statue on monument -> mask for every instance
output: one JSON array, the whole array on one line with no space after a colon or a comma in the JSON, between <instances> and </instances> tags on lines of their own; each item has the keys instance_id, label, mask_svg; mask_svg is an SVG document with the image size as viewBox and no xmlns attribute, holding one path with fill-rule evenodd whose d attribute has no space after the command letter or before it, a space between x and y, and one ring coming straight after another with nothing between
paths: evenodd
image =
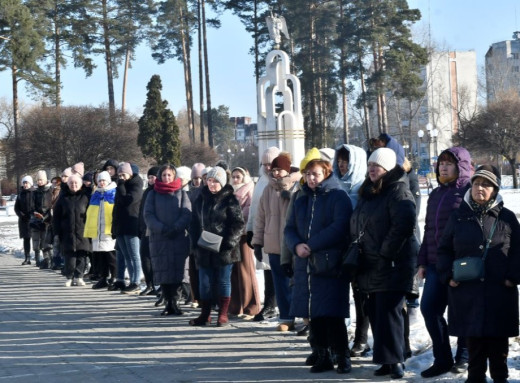
<instances>
[{"instance_id":1,"label":"statue on monument","mask_svg":"<svg viewBox=\"0 0 520 383\"><path fill-rule=\"evenodd\" d=\"M266 16L266 21L271 39L275 42L276 46L279 46L281 42L281 37L282 33L288 40L290 38L287 27L285 19L283 16L280 16L271 12L271 16Z\"/></svg>"}]
</instances>

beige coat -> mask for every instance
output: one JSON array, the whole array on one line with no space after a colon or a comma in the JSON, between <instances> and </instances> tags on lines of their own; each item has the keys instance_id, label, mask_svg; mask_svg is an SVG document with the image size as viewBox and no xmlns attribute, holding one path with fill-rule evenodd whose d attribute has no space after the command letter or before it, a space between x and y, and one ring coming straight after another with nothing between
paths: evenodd
<instances>
[{"instance_id":1,"label":"beige coat","mask_svg":"<svg viewBox=\"0 0 520 383\"><path fill-rule=\"evenodd\" d=\"M289 204L291 194L299 187L300 172L296 171L281 179L275 179L269 176L269 183L265 189L260 199L255 218L253 239L251 244L263 246L265 254L281 254L281 248L286 220L286 216Z\"/></svg>"}]
</instances>

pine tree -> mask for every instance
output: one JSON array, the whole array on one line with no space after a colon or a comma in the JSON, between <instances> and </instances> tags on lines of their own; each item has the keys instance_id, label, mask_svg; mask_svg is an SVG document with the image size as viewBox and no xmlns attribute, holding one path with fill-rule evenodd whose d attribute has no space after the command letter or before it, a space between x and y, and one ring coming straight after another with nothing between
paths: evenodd
<instances>
[{"instance_id":1,"label":"pine tree","mask_svg":"<svg viewBox=\"0 0 520 383\"><path fill-rule=\"evenodd\" d=\"M159 164L171 163L176 166L180 166L180 144L179 129L174 116L171 110L167 108L167 101L163 101L161 95L162 85L160 76L153 74L147 86L147 98L142 116L138 122L139 129L138 138L138 144L142 152L145 157L153 158Z\"/></svg>"}]
</instances>

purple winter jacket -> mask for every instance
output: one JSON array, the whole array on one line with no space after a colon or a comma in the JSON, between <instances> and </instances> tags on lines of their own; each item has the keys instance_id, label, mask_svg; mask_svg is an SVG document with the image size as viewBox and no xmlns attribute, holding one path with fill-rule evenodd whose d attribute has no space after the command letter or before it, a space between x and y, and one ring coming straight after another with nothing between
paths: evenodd
<instances>
[{"instance_id":1,"label":"purple winter jacket","mask_svg":"<svg viewBox=\"0 0 520 383\"><path fill-rule=\"evenodd\" d=\"M442 184L439 182L439 186L432 191L428 199L426 214L423 240L420 249L418 257L418 266L424 266L437 263L437 248L444 229L450 216L459 206L463 200L464 196L470 185L470 180L472 172L471 159L469 152L465 148L459 147L452 147L443 152L450 152L457 160L459 175L456 180L447 184ZM436 169L436 173L437 181L439 181L439 164L437 162Z\"/></svg>"}]
</instances>

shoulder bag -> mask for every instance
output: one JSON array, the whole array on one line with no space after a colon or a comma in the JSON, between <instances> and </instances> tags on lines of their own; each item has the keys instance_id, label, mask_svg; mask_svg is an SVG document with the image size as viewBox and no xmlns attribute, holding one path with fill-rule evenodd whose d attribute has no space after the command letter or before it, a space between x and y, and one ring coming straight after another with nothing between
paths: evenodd
<instances>
[{"instance_id":1,"label":"shoulder bag","mask_svg":"<svg viewBox=\"0 0 520 383\"><path fill-rule=\"evenodd\" d=\"M221 236L205 230L204 228L203 213L204 202L202 202L201 217L201 221L202 231L200 236L197 242L197 246L210 252L219 253L223 237Z\"/></svg>"},{"instance_id":2,"label":"shoulder bag","mask_svg":"<svg viewBox=\"0 0 520 383\"><path fill-rule=\"evenodd\" d=\"M490 244L498 221L498 216L490 232L490 235L486 242L486 246L482 256L469 256L456 259L453 263L452 274L453 274L452 279L456 282L473 281L477 280L484 281L485 273L485 261Z\"/></svg>"}]
</instances>

